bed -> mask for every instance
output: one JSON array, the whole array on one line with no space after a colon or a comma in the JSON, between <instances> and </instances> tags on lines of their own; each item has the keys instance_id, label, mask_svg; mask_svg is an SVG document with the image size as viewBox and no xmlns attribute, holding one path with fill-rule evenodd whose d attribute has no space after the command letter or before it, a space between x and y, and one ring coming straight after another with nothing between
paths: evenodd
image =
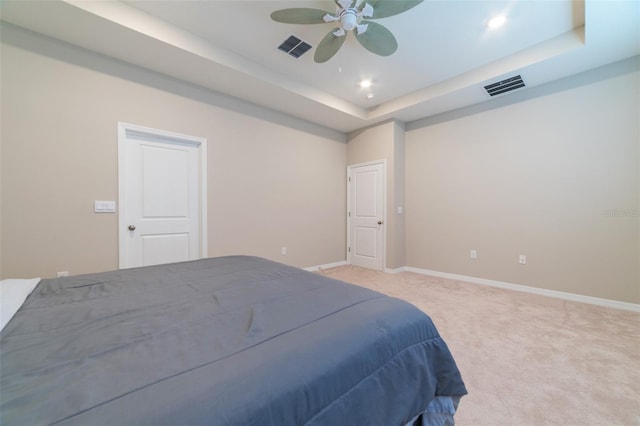
<instances>
[{"instance_id":1,"label":"bed","mask_svg":"<svg viewBox=\"0 0 640 426\"><path fill-rule=\"evenodd\" d=\"M5 425L367 425L447 424L466 390L453 358L429 317L409 303L314 273L252 256L230 256L40 281L0 334L0 424Z\"/></svg>"}]
</instances>

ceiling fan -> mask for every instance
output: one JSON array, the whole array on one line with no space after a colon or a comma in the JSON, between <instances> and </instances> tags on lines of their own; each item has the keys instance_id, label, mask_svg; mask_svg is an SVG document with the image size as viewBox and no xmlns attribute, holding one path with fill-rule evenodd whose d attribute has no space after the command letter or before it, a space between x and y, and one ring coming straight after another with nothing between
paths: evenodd
<instances>
[{"instance_id":1,"label":"ceiling fan","mask_svg":"<svg viewBox=\"0 0 640 426\"><path fill-rule=\"evenodd\" d=\"M339 22L339 27L332 29L317 46L314 56L315 62L320 63L326 62L334 56L345 41L346 35L349 31L353 31L356 38L364 48L375 54L383 56L388 56L394 53L398 47L396 39L390 31L382 25L367 19L378 19L393 16L404 12L420 4L424 0L334 0L337 6L336 12L332 13L321 9L305 8L292 8L275 11L271 14L271 18L277 22L293 24L317 24Z\"/></svg>"}]
</instances>

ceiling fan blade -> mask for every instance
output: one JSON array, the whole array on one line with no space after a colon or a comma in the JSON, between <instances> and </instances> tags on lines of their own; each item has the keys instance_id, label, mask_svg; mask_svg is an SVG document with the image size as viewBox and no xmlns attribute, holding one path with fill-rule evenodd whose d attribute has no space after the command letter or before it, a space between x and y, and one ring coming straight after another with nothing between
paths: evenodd
<instances>
[{"instance_id":1,"label":"ceiling fan blade","mask_svg":"<svg viewBox=\"0 0 640 426\"><path fill-rule=\"evenodd\" d=\"M293 24L317 24L326 23L323 19L324 16L332 13L320 9L302 8L289 8L291 9L286 9L275 11L271 14L271 19L277 22Z\"/></svg>"},{"instance_id":2,"label":"ceiling fan blade","mask_svg":"<svg viewBox=\"0 0 640 426\"><path fill-rule=\"evenodd\" d=\"M385 27L372 21L362 21L362 23L368 25L365 32L355 34L357 39L363 47L375 54L382 56L388 56L394 53L397 49L398 45L396 40L392 33Z\"/></svg>"},{"instance_id":3,"label":"ceiling fan blade","mask_svg":"<svg viewBox=\"0 0 640 426\"><path fill-rule=\"evenodd\" d=\"M322 63L327 61L333 57L341 47L345 40L347 36L338 36L334 35L334 32L340 30L340 28L334 28L326 35L318 45L315 51L314 58L315 63Z\"/></svg>"},{"instance_id":4,"label":"ceiling fan blade","mask_svg":"<svg viewBox=\"0 0 640 426\"><path fill-rule=\"evenodd\" d=\"M393 16L404 12L420 4L424 0L369 0L368 2L374 9L373 19L383 18Z\"/></svg>"}]
</instances>

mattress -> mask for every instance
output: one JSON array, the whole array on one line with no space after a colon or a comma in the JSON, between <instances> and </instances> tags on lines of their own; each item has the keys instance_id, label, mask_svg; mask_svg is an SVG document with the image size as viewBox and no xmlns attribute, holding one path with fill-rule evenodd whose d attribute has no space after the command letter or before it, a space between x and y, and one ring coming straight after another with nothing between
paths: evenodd
<instances>
[{"instance_id":1,"label":"mattress","mask_svg":"<svg viewBox=\"0 0 640 426\"><path fill-rule=\"evenodd\" d=\"M0 420L2 425L279 425L404 425L425 410L434 398L467 394L453 357L428 316L407 302L360 287L253 256L230 256L187 262L54 279L42 279L0 335Z\"/></svg>"}]
</instances>

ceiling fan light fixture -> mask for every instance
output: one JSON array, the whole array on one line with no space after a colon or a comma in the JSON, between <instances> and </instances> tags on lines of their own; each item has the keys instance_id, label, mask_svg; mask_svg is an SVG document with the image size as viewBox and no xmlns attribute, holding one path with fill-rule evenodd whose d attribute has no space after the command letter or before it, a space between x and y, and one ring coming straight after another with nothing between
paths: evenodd
<instances>
[{"instance_id":1,"label":"ceiling fan light fixture","mask_svg":"<svg viewBox=\"0 0 640 426\"><path fill-rule=\"evenodd\" d=\"M346 31L350 31L357 27L358 19L356 11L353 9L349 9L344 11L341 15L340 19L342 28Z\"/></svg>"}]
</instances>

